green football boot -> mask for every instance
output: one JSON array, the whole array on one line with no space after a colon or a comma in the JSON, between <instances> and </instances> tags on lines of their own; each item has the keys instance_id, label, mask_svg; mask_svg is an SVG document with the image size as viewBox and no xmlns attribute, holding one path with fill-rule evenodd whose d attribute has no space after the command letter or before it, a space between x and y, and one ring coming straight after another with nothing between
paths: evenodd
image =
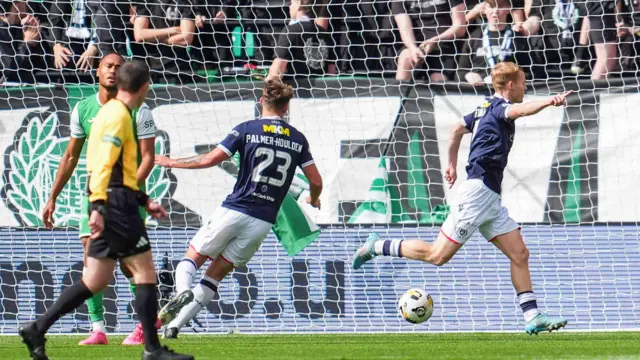
<instances>
[{"instance_id":1,"label":"green football boot","mask_svg":"<svg viewBox=\"0 0 640 360\"><path fill-rule=\"evenodd\" d=\"M375 232L371 232L368 237L366 242L357 250L354 256L352 264L353 269L357 270L365 263L373 259L377 255L374 253L375 247L375 242L380 239L379 235Z\"/></svg>"},{"instance_id":2,"label":"green football boot","mask_svg":"<svg viewBox=\"0 0 640 360\"><path fill-rule=\"evenodd\" d=\"M549 318L545 313L540 313L525 325L525 330L528 335L536 334L536 335L540 332L545 330L551 332L554 330L558 330L566 325L568 321L565 319L555 319Z\"/></svg>"}]
</instances>

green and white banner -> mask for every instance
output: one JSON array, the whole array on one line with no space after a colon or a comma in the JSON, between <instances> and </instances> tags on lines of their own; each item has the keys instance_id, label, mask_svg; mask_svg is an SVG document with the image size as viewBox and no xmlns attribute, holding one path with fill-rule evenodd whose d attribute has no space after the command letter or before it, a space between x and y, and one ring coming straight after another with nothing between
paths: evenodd
<instances>
[{"instance_id":1,"label":"green and white banner","mask_svg":"<svg viewBox=\"0 0 640 360\"><path fill-rule=\"evenodd\" d=\"M455 196L457 185L450 189L444 185L442 173L447 163L447 145L452 127L483 100L484 94L441 88L437 91L424 86L401 87L371 80L331 81L316 85L313 90L299 90L290 105L289 121L306 135L325 184L320 211L303 204L307 191L302 187L295 198L306 215L317 224L419 223L428 226L440 224L448 214L448 203ZM640 156L640 146L636 140L640 127L633 114L640 113L640 93L603 94L590 90L573 95L567 108L550 108L534 116L518 120L514 144L503 184L503 203L518 222L607 222L636 221L640 219L639 191L640 172L635 165ZM0 148L3 153L1 187L0 226L21 227L42 226L40 217L69 136L69 112L78 100L95 92L93 87L71 88L25 88L0 90ZM158 128L156 152L173 156L186 156L210 151L236 124L259 115L257 101L261 90L249 83L234 86L176 87L155 87L147 100ZM197 171L154 168L148 183L151 195L165 204L172 215L158 225L176 228L200 226L202 218L207 218L232 189L235 178L225 164L215 168ZM60 226L77 226L81 185L86 175L82 158L77 170L57 202L56 223ZM466 137L462 144L458 161L459 183L463 181L470 137ZM525 99L534 100L549 93L538 89Z\"/></svg>"}]
</instances>

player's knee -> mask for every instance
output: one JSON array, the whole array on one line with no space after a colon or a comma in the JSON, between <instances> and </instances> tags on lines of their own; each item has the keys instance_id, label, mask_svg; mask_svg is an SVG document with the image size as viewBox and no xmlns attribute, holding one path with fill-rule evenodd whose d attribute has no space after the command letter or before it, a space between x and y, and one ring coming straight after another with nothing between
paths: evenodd
<instances>
[{"instance_id":1,"label":"player's knee","mask_svg":"<svg viewBox=\"0 0 640 360\"><path fill-rule=\"evenodd\" d=\"M201 254L191 247L189 247L186 252L185 257L190 259L193 260L196 265L197 268L201 267L206 261L207 260L207 256Z\"/></svg>"},{"instance_id":2,"label":"player's knee","mask_svg":"<svg viewBox=\"0 0 640 360\"><path fill-rule=\"evenodd\" d=\"M528 265L529 258L530 254L528 249L524 246L523 248L513 253L511 257L512 260L516 266L524 266Z\"/></svg>"},{"instance_id":3,"label":"player's knee","mask_svg":"<svg viewBox=\"0 0 640 360\"><path fill-rule=\"evenodd\" d=\"M133 275L135 285L136 284L156 284L156 276L155 271L151 272L140 272L136 274Z\"/></svg>"},{"instance_id":4,"label":"player's knee","mask_svg":"<svg viewBox=\"0 0 640 360\"><path fill-rule=\"evenodd\" d=\"M107 288L109 280L109 277L97 276L83 276L82 281L92 294L95 294L100 292Z\"/></svg>"},{"instance_id":5,"label":"player's knee","mask_svg":"<svg viewBox=\"0 0 640 360\"><path fill-rule=\"evenodd\" d=\"M398 70L404 70L412 68L411 63L411 57L410 52L406 49L400 53L400 54L398 58Z\"/></svg>"},{"instance_id":6,"label":"player's knee","mask_svg":"<svg viewBox=\"0 0 640 360\"><path fill-rule=\"evenodd\" d=\"M146 266L135 269L135 271L132 271L133 275L133 280L135 284L155 284L157 280L156 272L152 265L150 266Z\"/></svg>"}]
</instances>

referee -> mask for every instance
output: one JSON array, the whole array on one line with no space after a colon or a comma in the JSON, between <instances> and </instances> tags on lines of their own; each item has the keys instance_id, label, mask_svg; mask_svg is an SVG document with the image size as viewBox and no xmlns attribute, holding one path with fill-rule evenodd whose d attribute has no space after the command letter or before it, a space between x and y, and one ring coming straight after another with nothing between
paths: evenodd
<instances>
[{"instance_id":1,"label":"referee","mask_svg":"<svg viewBox=\"0 0 640 360\"><path fill-rule=\"evenodd\" d=\"M160 345L155 325L157 316L156 276L149 239L142 219L138 213L138 206L144 206L149 214L155 218L165 216L166 212L159 204L153 203L145 193L139 190L136 179L137 163L137 143L133 128L132 111L143 103L149 88L149 69L145 64L133 61L121 66L116 75L117 95L101 108L94 121L88 141L87 158L89 176L88 185L91 237L87 252L87 271L82 280L65 289L55 304L37 320L20 327L19 333L34 360L47 360L44 334L60 317L72 311L94 294L104 290L111 279L117 260L123 261L133 274L136 287L136 309L143 327L145 342L144 360L192 360L192 356L178 354Z\"/></svg>"}]
</instances>

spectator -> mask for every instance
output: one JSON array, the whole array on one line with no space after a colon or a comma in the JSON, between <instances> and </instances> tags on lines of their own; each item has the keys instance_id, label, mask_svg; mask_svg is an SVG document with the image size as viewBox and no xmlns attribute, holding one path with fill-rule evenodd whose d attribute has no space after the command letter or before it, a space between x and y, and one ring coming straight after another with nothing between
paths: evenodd
<instances>
[{"instance_id":1,"label":"spectator","mask_svg":"<svg viewBox=\"0 0 640 360\"><path fill-rule=\"evenodd\" d=\"M546 66L545 75L549 72L554 72L560 76L566 64L572 65L576 57L575 54L580 36L580 30L583 19L587 11L584 2L580 1L566 0L558 0L556 1L546 0L543 4L541 11L543 19L542 24L542 33L544 33L542 51L542 58L536 66L541 67Z\"/></svg>"},{"instance_id":2,"label":"spectator","mask_svg":"<svg viewBox=\"0 0 640 360\"><path fill-rule=\"evenodd\" d=\"M206 67L209 68L211 63L216 62L214 66L222 69L233 66L233 57L231 51L231 47L232 43L231 34L232 29L226 24L225 19L230 18L235 18L235 10L231 6L231 0L202 0L202 2L196 11L195 23L198 30L198 40L202 49L200 55L201 59Z\"/></svg>"},{"instance_id":3,"label":"spectator","mask_svg":"<svg viewBox=\"0 0 640 360\"><path fill-rule=\"evenodd\" d=\"M353 66L355 69L363 71L366 75L380 71L384 72L395 73L397 68L396 64L397 34L389 0L378 0L376 1L367 1L359 3L359 8L362 14L361 20L363 29L361 33L364 50L364 54L360 55L358 59L360 63L364 62L364 66L357 63ZM352 50L348 48L347 50L350 54Z\"/></svg>"},{"instance_id":4,"label":"spectator","mask_svg":"<svg viewBox=\"0 0 640 360\"><path fill-rule=\"evenodd\" d=\"M246 41L252 36L255 48L260 50L251 55L245 51L247 58L253 65L264 66L269 64L273 61L278 34L280 34L285 25L288 18L286 1L260 0L238 0L239 10L243 23L242 32L243 30Z\"/></svg>"},{"instance_id":5,"label":"spectator","mask_svg":"<svg viewBox=\"0 0 640 360\"><path fill-rule=\"evenodd\" d=\"M320 27L327 30L332 34L335 51L337 57L336 66L338 73L363 74L369 76L380 75L383 70L396 71L396 49L393 18L391 13L389 0L364 1L360 0L322 0L321 4L317 0L315 10L317 15L316 22Z\"/></svg>"},{"instance_id":6,"label":"spectator","mask_svg":"<svg viewBox=\"0 0 640 360\"><path fill-rule=\"evenodd\" d=\"M194 71L188 48L194 44L196 27L194 10L196 4L189 0L159 0L155 1L150 0L145 4L138 4L136 8L136 18L134 24L134 33L135 41L143 44L146 55L144 59L151 69L151 77L154 82L183 83L193 81Z\"/></svg>"},{"instance_id":7,"label":"spectator","mask_svg":"<svg viewBox=\"0 0 640 360\"><path fill-rule=\"evenodd\" d=\"M491 71L496 64L507 61L516 63L527 70L530 60L527 38L515 32L514 27L507 22L511 8L509 0L485 0L483 8L484 14L488 20L486 24L472 33L464 46L459 66L459 75L460 81L465 81L476 86L487 84L492 84Z\"/></svg>"},{"instance_id":8,"label":"spectator","mask_svg":"<svg viewBox=\"0 0 640 360\"><path fill-rule=\"evenodd\" d=\"M513 19L508 22L513 24L512 29L524 36L537 35L541 28L542 17L541 12L542 4L542 0L513 0L511 3L511 12L510 14ZM484 0L476 0L476 4L466 15L467 22L471 23L478 19L484 15L484 8L485 4Z\"/></svg>"},{"instance_id":9,"label":"spectator","mask_svg":"<svg viewBox=\"0 0 640 360\"><path fill-rule=\"evenodd\" d=\"M513 30L523 36L530 36L538 34L540 32L542 19L541 9L543 5L541 0L512 0L512 9L511 13L514 21Z\"/></svg>"},{"instance_id":10,"label":"spectator","mask_svg":"<svg viewBox=\"0 0 640 360\"><path fill-rule=\"evenodd\" d=\"M94 16L94 20L99 49L102 56L114 52L123 55L127 54L127 32L131 32L132 26L128 26L130 18L130 9L141 1L134 1L132 2L120 0L86 0L96 8Z\"/></svg>"},{"instance_id":11,"label":"spectator","mask_svg":"<svg viewBox=\"0 0 640 360\"><path fill-rule=\"evenodd\" d=\"M43 50L41 40L41 29L39 20L27 12L27 4L25 0L16 0L12 1L0 1L0 39L4 39L0 42L0 83L9 82L31 83L35 82L35 76L33 71L39 68L44 69L45 67L43 56Z\"/></svg>"},{"instance_id":12,"label":"spectator","mask_svg":"<svg viewBox=\"0 0 640 360\"><path fill-rule=\"evenodd\" d=\"M587 0L587 10L588 16L583 20L579 44L576 55L576 60L571 68L571 72L575 74L580 74L586 71L589 64L587 60L589 41L594 44L596 56L596 62L591 73L591 79L596 80L606 77L608 73L614 70L616 64L617 42L616 18L617 8L615 0Z\"/></svg>"},{"instance_id":13,"label":"spectator","mask_svg":"<svg viewBox=\"0 0 640 360\"><path fill-rule=\"evenodd\" d=\"M463 0L445 0L441 1L427 0L392 0L392 9L402 41L405 47L401 52L398 58L398 66L396 76L396 80L411 80L413 69L420 65L425 64L431 81L445 81L452 76L451 74L456 68L456 59L457 47L455 41L464 37L466 33L466 21L465 17L466 7Z\"/></svg>"},{"instance_id":14,"label":"spectator","mask_svg":"<svg viewBox=\"0 0 640 360\"><path fill-rule=\"evenodd\" d=\"M586 13L586 8L583 3L578 3L571 0L557 0L554 5L547 8L551 11L544 14L553 20L546 22L545 32L554 36L556 41L551 45L566 54L569 53L573 57L574 50L579 41L581 23Z\"/></svg>"},{"instance_id":15,"label":"spectator","mask_svg":"<svg viewBox=\"0 0 640 360\"><path fill-rule=\"evenodd\" d=\"M335 59L335 51L331 36L314 22L310 15L312 14L311 5L312 0L292 0L289 8L291 20L278 38L275 53L275 57L266 80L281 79L287 74L294 76L336 74Z\"/></svg>"},{"instance_id":16,"label":"spectator","mask_svg":"<svg viewBox=\"0 0 640 360\"><path fill-rule=\"evenodd\" d=\"M78 69L87 71L93 67L95 60L99 56L98 41L97 35L95 30L92 26L93 22L92 14L92 10L88 5L86 0L68 1L70 0L56 0L50 5L49 12L50 35L49 40L52 44L53 56L53 64L56 69Z\"/></svg>"},{"instance_id":17,"label":"spectator","mask_svg":"<svg viewBox=\"0 0 640 360\"><path fill-rule=\"evenodd\" d=\"M629 71L635 75L637 74L640 69L638 61L640 58L640 41L637 40L640 38L640 2L633 0L625 0L623 4L623 11L626 15L616 24L617 30L617 35L621 41L620 47L621 57L621 65L625 71Z\"/></svg>"},{"instance_id":18,"label":"spectator","mask_svg":"<svg viewBox=\"0 0 640 360\"><path fill-rule=\"evenodd\" d=\"M138 4L134 2L129 5L128 11L128 17L125 22L124 29L125 27L125 35L128 40L129 49L128 50L128 54L132 57L136 59L146 59L146 53L143 44L135 41L134 28L135 20L137 16L137 10L138 6L144 6L144 4Z\"/></svg>"}]
</instances>

